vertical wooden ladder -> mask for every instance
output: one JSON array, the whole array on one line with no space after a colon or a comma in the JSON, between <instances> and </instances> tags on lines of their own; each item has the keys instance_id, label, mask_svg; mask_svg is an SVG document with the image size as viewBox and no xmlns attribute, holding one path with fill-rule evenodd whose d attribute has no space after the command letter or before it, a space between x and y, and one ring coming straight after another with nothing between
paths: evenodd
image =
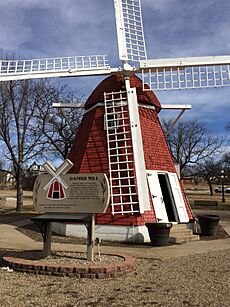
<instances>
[{"instance_id":1,"label":"vertical wooden ladder","mask_svg":"<svg viewBox=\"0 0 230 307\"><path fill-rule=\"evenodd\" d=\"M136 186L134 163L133 148L132 143L130 121L127 100L127 91L121 91L119 92L104 93L105 111L105 128L107 132L108 158L109 162L110 184L112 214L123 214L139 212L138 197Z\"/></svg>"}]
</instances>

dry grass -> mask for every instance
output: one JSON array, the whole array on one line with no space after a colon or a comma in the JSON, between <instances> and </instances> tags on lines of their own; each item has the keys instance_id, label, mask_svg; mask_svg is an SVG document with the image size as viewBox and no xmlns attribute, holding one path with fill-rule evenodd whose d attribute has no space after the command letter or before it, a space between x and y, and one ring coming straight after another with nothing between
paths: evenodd
<instances>
[{"instance_id":1,"label":"dry grass","mask_svg":"<svg viewBox=\"0 0 230 307\"><path fill-rule=\"evenodd\" d=\"M227 209L228 205L230 209L230 193L225 193L225 201L223 204L222 199L222 194L220 193L214 193L211 197L210 193L209 188L207 184L201 184L197 185L193 184L184 184L184 187L186 194L187 197L191 206L193 206L194 202L194 200L199 200L206 201L204 200L211 201L217 201L218 203L218 207L224 205L225 209ZM217 187L219 186L214 186L214 190Z\"/></svg>"}]
</instances>

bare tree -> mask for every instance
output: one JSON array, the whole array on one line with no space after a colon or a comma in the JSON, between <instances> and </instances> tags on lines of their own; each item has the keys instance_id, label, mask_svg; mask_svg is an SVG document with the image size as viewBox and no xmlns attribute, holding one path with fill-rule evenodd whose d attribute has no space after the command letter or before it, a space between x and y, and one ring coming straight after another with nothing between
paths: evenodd
<instances>
[{"instance_id":1,"label":"bare tree","mask_svg":"<svg viewBox=\"0 0 230 307\"><path fill-rule=\"evenodd\" d=\"M209 158L202 161L197 166L193 171L193 173L197 176L202 177L206 181L208 185L210 190L210 194L213 195L213 189L212 185L215 181L215 183L220 182L220 178L221 172L223 169L226 176L225 182L229 182L230 168L230 156L229 152L225 152L223 155L217 158L209 157Z\"/></svg>"},{"instance_id":2,"label":"bare tree","mask_svg":"<svg viewBox=\"0 0 230 307\"><path fill-rule=\"evenodd\" d=\"M25 164L39 155L42 155L44 147L43 136L37 128L39 123L37 119L38 110L47 103L51 103L55 100L56 94L56 87L48 82L47 80L41 80L37 81L33 80L27 80L21 81L0 82L0 115L1 119L0 132L1 149L5 156L5 158L12 162L14 174L15 174L17 191L17 203L16 210L21 212L23 204L23 190L22 186L23 168Z\"/></svg>"},{"instance_id":3,"label":"bare tree","mask_svg":"<svg viewBox=\"0 0 230 307\"><path fill-rule=\"evenodd\" d=\"M43 140L45 147L46 154L50 155L56 158L66 159L66 158L75 138L76 131L80 123L83 113L83 108L52 108L51 100L45 104L40 106L37 119L39 123L38 128L39 134L43 134ZM55 102L60 103L67 103L79 106L79 105L83 105L83 98L79 96L74 92L67 87L64 86L59 88L56 92L55 98Z\"/></svg>"},{"instance_id":4,"label":"bare tree","mask_svg":"<svg viewBox=\"0 0 230 307\"><path fill-rule=\"evenodd\" d=\"M5 163L3 159L2 158L1 156L0 161L0 187L5 187L6 183L6 179L7 173L8 173L10 172L6 170L5 167Z\"/></svg>"},{"instance_id":5,"label":"bare tree","mask_svg":"<svg viewBox=\"0 0 230 307\"><path fill-rule=\"evenodd\" d=\"M171 151L173 157L180 165L180 170L182 174L186 166L191 165L197 165L203 161L210 157L217 157L222 152L222 148L223 140L217 136L209 132L205 124L201 122L193 120L186 121L182 121L175 126L172 130L170 134L166 135L167 142ZM166 132L171 125L171 120L167 121L163 121L163 127Z\"/></svg>"},{"instance_id":6,"label":"bare tree","mask_svg":"<svg viewBox=\"0 0 230 307\"><path fill-rule=\"evenodd\" d=\"M210 157L209 159L206 159L202 161L202 162L198 164L194 171L196 176L202 177L207 183L209 187L211 197L212 195L213 197L213 183L217 181L220 174L222 162L222 159L215 159Z\"/></svg>"}]
</instances>

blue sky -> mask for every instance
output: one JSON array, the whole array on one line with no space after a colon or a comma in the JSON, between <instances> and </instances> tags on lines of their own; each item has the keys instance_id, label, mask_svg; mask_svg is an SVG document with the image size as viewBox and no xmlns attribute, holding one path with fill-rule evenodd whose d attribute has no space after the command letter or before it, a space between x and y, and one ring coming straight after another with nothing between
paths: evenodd
<instances>
[{"instance_id":1,"label":"blue sky","mask_svg":"<svg viewBox=\"0 0 230 307\"><path fill-rule=\"evenodd\" d=\"M4 52L14 53L21 58L37 58L82 55L107 54L112 67L120 66L118 59L116 32L113 4L113 0L0 0L0 46ZM149 59L190 56L221 55L230 55L230 4L228 0L142 0L144 27L148 55ZM222 89L194 90L159 92L155 93L163 104L192 104L192 111L186 111L185 118L192 118L207 122L211 129L227 137L225 126L230 120L229 110L230 106L230 87ZM100 77L90 77L92 78L65 79L66 83L77 89L87 97L99 81ZM175 114L171 111L170 115Z\"/></svg>"}]
</instances>

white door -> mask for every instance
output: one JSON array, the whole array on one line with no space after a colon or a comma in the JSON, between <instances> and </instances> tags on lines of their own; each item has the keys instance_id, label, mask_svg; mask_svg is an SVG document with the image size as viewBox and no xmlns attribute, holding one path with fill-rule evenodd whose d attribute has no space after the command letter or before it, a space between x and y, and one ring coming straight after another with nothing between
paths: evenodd
<instances>
[{"instance_id":1,"label":"white door","mask_svg":"<svg viewBox=\"0 0 230 307\"><path fill-rule=\"evenodd\" d=\"M156 171L148 170L147 171L147 175L148 183L153 204L156 218L157 222L162 223L160 222L165 223L169 222L162 193L161 188L159 181L158 175Z\"/></svg>"},{"instance_id":2,"label":"white door","mask_svg":"<svg viewBox=\"0 0 230 307\"><path fill-rule=\"evenodd\" d=\"M179 221L183 223L184 222L189 222L189 218L187 212L180 186L178 178L176 173L168 173L168 175L170 183L174 198L176 207L178 213Z\"/></svg>"}]
</instances>

